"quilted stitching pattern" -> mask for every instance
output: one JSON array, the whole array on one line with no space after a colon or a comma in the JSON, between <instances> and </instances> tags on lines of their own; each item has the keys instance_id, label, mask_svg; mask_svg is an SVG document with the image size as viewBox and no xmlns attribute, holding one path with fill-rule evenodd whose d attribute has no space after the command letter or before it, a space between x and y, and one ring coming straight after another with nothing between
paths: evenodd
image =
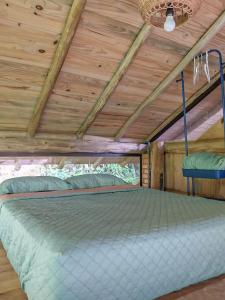
<instances>
[{"instance_id":1,"label":"quilted stitching pattern","mask_svg":"<svg viewBox=\"0 0 225 300\"><path fill-rule=\"evenodd\" d=\"M7 202L2 205L0 216L0 236L7 251L10 260L19 275L23 287L31 300L139 300L149 300L191 284L225 273L225 203L205 199L188 197L146 189L132 191L102 192L89 195L76 195L57 198L33 199L20 199Z\"/></svg>"}]
</instances>

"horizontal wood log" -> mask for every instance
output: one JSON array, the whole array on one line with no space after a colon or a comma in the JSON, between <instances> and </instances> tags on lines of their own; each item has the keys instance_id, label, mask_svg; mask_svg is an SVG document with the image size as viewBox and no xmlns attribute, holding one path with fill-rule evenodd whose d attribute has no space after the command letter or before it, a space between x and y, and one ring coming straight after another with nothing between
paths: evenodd
<instances>
[{"instance_id":1,"label":"horizontal wood log","mask_svg":"<svg viewBox=\"0 0 225 300\"><path fill-rule=\"evenodd\" d=\"M105 141L79 140L64 139L64 140L41 138L36 137L32 138L26 137L28 138L0 138L0 152L13 153L27 152L31 153L40 152L55 152L60 153L83 152L87 152L91 153L94 152L98 153L107 152L125 153L134 152L141 152L145 146L143 144L115 142Z\"/></svg>"},{"instance_id":2,"label":"horizontal wood log","mask_svg":"<svg viewBox=\"0 0 225 300\"><path fill-rule=\"evenodd\" d=\"M34 136L40 139L56 140L61 141L67 141L69 140L71 142L77 140L77 137L73 134L64 134L44 133L38 133ZM0 130L0 139L3 138L27 138L27 133L23 131L19 131L15 130L11 131ZM89 135L84 135L83 140L86 141L92 141L97 143L106 142L114 142L114 138L108 137L97 136ZM125 143L142 144L143 140L141 139L127 138L123 138L119 141L122 143Z\"/></svg>"}]
</instances>

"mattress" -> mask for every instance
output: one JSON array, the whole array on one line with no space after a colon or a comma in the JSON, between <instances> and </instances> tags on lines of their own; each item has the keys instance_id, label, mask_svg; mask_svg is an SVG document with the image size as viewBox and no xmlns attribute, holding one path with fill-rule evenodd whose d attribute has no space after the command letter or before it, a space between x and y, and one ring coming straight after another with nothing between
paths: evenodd
<instances>
[{"instance_id":1,"label":"mattress","mask_svg":"<svg viewBox=\"0 0 225 300\"><path fill-rule=\"evenodd\" d=\"M220 155L212 153L205 152L201 152L199 153L195 153L190 155L184 159L183 165L183 169L187 169L206 170L212 171L219 170L217 171L224 170L225 170L225 155Z\"/></svg>"},{"instance_id":2,"label":"mattress","mask_svg":"<svg viewBox=\"0 0 225 300\"><path fill-rule=\"evenodd\" d=\"M19 276L22 287L30 300L128 300L149 300L190 285L225 273L225 203L201 198L195 198L147 189L136 188L127 190L123 189L90 191L63 193L39 193L18 197L4 197L0 202L0 237L9 259Z\"/></svg>"}]
</instances>

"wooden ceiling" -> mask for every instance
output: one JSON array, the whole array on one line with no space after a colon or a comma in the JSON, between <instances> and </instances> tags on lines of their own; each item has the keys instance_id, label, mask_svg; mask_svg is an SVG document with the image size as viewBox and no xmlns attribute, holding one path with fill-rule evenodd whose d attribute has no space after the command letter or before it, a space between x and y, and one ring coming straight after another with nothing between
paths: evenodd
<instances>
[{"instance_id":1,"label":"wooden ceiling","mask_svg":"<svg viewBox=\"0 0 225 300\"><path fill-rule=\"evenodd\" d=\"M45 151L71 152L75 151L96 152L139 152L144 148L143 142L181 105L181 86L175 82L181 70L185 67L186 88L187 100L207 83L203 75L195 87L192 82L192 59L199 51L214 47L218 48L225 54L225 2L221 0L203 0L200 10L189 22L171 33L144 24L137 9L137 0L1 0L0 5L0 151L26 151L30 152ZM210 63L211 74L215 75L218 69L212 56Z\"/></svg>"},{"instance_id":2,"label":"wooden ceiling","mask_svg":"<svg viewBox=\"0 0 225 300\"><path fill-rule=\"evenodd\" d=\"M205 135L208 130L215 126L215 130L212 131L211 138L215 138L217 135L221 135L222 131L221 122L223 115L221 104L221 87L219 86L214 90L199 103L189 112L187 114L188 139L194 141L200 138L202 139L202 135ZM158 138L158 141L167 141L184 140L184 122L183 118L181 118ZM172 114L174 118L180 110L179 110ZM156 131L157 131L161 128L159 126ZM216 126L217 122L220 125ZM220 130L217 129L220 128ZM207 136L210 137L210 135Z\"/></svg>"}]
</instances>

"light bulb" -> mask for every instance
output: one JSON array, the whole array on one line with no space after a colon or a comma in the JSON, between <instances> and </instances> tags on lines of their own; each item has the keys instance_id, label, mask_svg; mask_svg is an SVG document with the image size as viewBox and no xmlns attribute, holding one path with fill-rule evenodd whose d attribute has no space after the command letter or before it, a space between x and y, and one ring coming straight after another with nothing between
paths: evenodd
<instances>
[{"instance_id":1,"label":"light bulb","mask_svg":"<svg viewBox=\"0 0 225 300\"><path fill-rule=\"evenodd\" d=\"M175 28L176 27L176 23L175 23L173 15L169 14L168 14L166 18L166 20L164 24L164 30L168 32L172 32Z\"/></svg>"}]
</instances>

